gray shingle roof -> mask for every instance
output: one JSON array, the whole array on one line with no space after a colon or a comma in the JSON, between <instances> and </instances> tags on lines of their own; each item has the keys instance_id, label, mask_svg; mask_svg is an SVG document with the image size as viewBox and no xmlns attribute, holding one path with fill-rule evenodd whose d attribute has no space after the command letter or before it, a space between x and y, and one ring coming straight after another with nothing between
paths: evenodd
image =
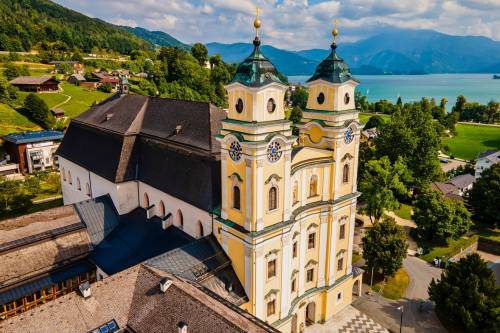
<instances>
[{"instance_id":1,"label":"gray shingle roof","mask_svg":"<svg viewBox=\"0 0 500 333\"><path fill-rule=\"evenodd\" d=\"M472 175L468 174L463 174L465 175L460 175L453 178L448 182L450 183L457 187L462 189L467 187L473 183L475 179L476 178Z\"/></svg>"},{"instance_id":2,"label":"gray shingle roof","mask_svg":"<svg viewBox=\"0 0 500 333\"><path fill-rule=\"evenodd\" d=\"M51 76L49 75L46 75L42 76L21 76L14 79L10 81L10 84L15 85L21 85L25 84L38 85L52 80L58 82L59 82Z\"/></svg>"}]
</instances>

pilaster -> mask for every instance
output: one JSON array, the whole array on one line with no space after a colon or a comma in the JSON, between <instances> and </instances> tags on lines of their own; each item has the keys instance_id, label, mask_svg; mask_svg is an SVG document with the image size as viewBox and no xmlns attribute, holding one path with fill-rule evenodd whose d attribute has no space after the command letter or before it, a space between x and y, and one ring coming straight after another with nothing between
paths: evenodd
<instances>
[{"instance_id":1,"label":"pilaster","mask_svg":"<svg viewBox=\"0 0 500 333\"><path fill-rule=\"evenodd\" d=\"M256 223L256 230L258 231L262 230L264 226L263 219L263 215L264 207L263 209L264 199L263 194L264 190L263 189L264 181L263 177L264 173L263 166L264 162L262 159L256 160L257 168L256 186L257 190L255 194L256 196L256 206L257 210Z\"/></svg>"},{"instance_id":2,"label":"pilaster","mask_svg":"<svg viewBox=\"0 0 500 333\"><path fill-rule=\"evenodd\" d=\"M327 264L327 249L328 227L328 214L329 216L328 210L322 210L320 217L320 248L319 259L318 276L317 287L323 287L325 284L325 272Z\"/></svg>"},{"instance_id":3,"label":"pilaster","mask_svg":"<svg viewBox=\"0 0 500 333\"><path fill-rule=\"evenodd\" d=\"M350 274L352 271L352 256L353 246L354 236L355 222L356 206L356 202L354 202L351 206L350 218L349 227L348 251L347 262L347 274Z\"/></svg>"},{"instance_id":4,"label":"pilaster","mask_svg":"<svg viewBox=\"0 0 500 333\"><path fill-rule=\"evenodd\" d=\"M290 194L291 192L291 151L286 151L284 155L285 160L284 183L285 190L284 195L284 210L283 221L288 221L290 216L291 208Z\"/></svg>"},{"instance_id":5,"label":"pilaster","mask_svg":"<svg viewBox=\"0 0 500 333\"><path fill-rule=\"evenodd\" d=\"M263 254L263 246L262 245L255 247L255 275L254 279L255 283L255 301L254 299L255 307L255 316L259 318L265 318L264 305L264 294L265 272L265 262Z\"/></svg>"},{"instance_id":6,"label":"pilaster","mask_svg":"<svg viewBox=\"0 0 500 333\"><path fill-rule=\"evenodd\" d=\"M299 264L299 295L302 295L304 293L305 283L305 273L304 268L306 255L307 237L307 231L305 228L301 227L299 243L300 247Z\"/></svg>"},{"instance_id":7,"label":"pilaster","mask_svg":"<svg viewBox=\"0 0 500 333\"><path fill-rule=\"evenodd\" d=\"M338 224L337 220L338 218L338 214L334 212L333 215L331 227L330 232L330 239L331 239L328 259L329 257L329 263L328 268L329 266L328 279L328 285L332 285L335 281L335 259L336 255L335 251L337 242L337 228Z\"/></svg>"},{"instance_id":8,"label":"pilaster","mask_svg":"<svg viewBox=\"0 0 500 333\"><path fill-rule=\"evenodd\" d=\"M221 201L221 217L226 220L228 216L227 211L227 151L222 149L221 154Z\"/></svg>"},{"instance_id":9,"label":"pilaster","mask_svg":"<svg viewBox=\"0 0 500 333\"><path fill-rule=\"evenodd\" d=\"M354 141L355 147L354 166L353 170L352 185L352 191L355 192L357 191L358 164L359 154L359 147L360 135L361 134L357 133Z\"/></svg>"},{"instance_id":10,"label":"pilaster","mask_svg":"<svg viewBox=\"0 0 500 333\"><path fill-rule=\"evenodd\" d=\"M245 253L245 275L244 288L247 295L251 298L250 301L254 301L252 298L252 248L249 246L245 245L244 249Z\"/></svg>"},{"instance_id":11,"label":"pilaster","mask_svg":"<svg viewBox=\"0 0 500 333\"><path fill-rule=\"evenodd\" d=\"M252 161L246 158L245 162L246 166L245 171L245 186L246 190L245 203L245 229L251 231L252 226L251 225L253 208L251 203L252 201L254 185L252 177Z\"/></svg>"},{"instance_id":12,"label":"pilaster","mask_svg":"<svg viewBox=\"0 0 500 333\"><path fill-rule=\"evenodd\" d=\"M282 267L281 272L281 313L280 318L285 318L288 312L290 305L290 277L291 255L291 233L287 233L282 235L282 259L281 263Z\"/></svg>"}]
</instances>

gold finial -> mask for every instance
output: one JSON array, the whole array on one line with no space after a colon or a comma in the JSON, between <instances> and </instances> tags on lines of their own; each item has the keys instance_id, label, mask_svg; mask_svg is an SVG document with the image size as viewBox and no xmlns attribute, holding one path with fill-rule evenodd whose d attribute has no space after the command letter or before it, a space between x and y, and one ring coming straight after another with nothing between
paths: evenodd
<instances>
[{"instance_id":1,"label":"gold finial","mask_svg":"<svg viewBox=\"0 0 500 333\"><path fill-rule=\"evenodd\" d=\"M259 18L259 7L256 7L256 17L254 21L254 26L256 30L256 35L258 38L258 31L261 25L261 22Z\"/></svg>"},{"instance_id":2,"label":"gold finial","mask_svg":"<svg viewBox=\"0 0 500 333\"><path fill-rule=\"evenodd\" d=\"M338 20L336 19L334 19L334 27L332 31L333 39L334 37L334 43L336 43L336 38L338 34L337 23L338 25Z\"/></svg>"}]
</instances>

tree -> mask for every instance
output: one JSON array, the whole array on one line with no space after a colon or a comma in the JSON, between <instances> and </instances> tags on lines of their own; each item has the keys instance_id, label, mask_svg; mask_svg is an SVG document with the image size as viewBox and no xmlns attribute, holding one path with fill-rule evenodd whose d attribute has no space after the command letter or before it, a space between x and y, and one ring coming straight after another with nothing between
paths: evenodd
<instances>
[{"instance_id":1,"label":"tree","mask_svg":"<svg viewBox=\"0 0 500 333\"><path fill-rule=\"evenodd\" d=\"M371 228L367 232L363 240L363 258L367 261L367 265L370 270L373 268L377 271L381 271L384 276L393 276L396 271L402 267L403 261L406 256L408 247L406 234L401 226L397 225L394 219L386 216L381 222L376 224Z\"/></svg>"},{"instance_id":2,"label":"tree","mask_svg":"<svg viewBox=\"0 0 500 333\"><path fill-rule=\"evenodd\" d=\"M3 73L7 80L10 81L17 77L22 76L30 76L29 69L26 65L20 66L18 66L12 63L9 62L4 65L4 69Z\"/></svg>"},{"instance_id":3,"label":"tree","mask_svg":"<svg viewBox=\"0 0 500 333\"><path fill-rule=\"evenodd\" d=\"M405 195L407 190L402 180L407 176L406 167L402 159L398 159L393 165L389 160L388 157L384 156L378 160L371 160L366 163L364 167L364 171L359 186L362 193L361 200L367 203L367 213L370 217L372 223L379 221L385 210L392 210L398 208L399 203L395 195Z\"/></svg>"},{"instance_id":4,"label":"tree","mask_svg":"<svg viewBox=\"0 0 500 333\"><path fill-rule=\"evenodd\" d=\"M293 107L290 113L289 120L294 124L299 123L302 118L302 111L300 107L298 106L294 106L296 107Z\"/></svg>"},{"instance_id":5,"label":"tree","mask_svg":"<svg viewBox=\"0 0 500 333\"><path fill-rule=\"evenodd\" d=\"M53 122L49 109L45 101L35 94L31 92L26 98L24 102L24 106L29 112L31 118L36 122L46 128L48 128Z\"/></svg>"},{"instance_id":6,"label":"tree","mask_svg":"<svg viewBox=\"0 0 500 333\"><path fill-rule=\"evenodd\" d=\"M438 156L438 151L441 145L440 134L430 112L424 112L418 103L411 105L406 105L403 109L395 111L391 116L390 120L383 123L379 130L379 134L375 141L377 149L377 157L388 156L390 161L393 163L400 157L404 160L413 177L412 183L406 183L406 185L411 185L421 188L437 178L441 173Z\"/></svg>"},{"instance_id":7,"label":"tree","mask_svg":"<svg viewBox=\"0 0 500 333\"><path fill-rule=\"evenodd\" d=\"M418 196L415 202L413 218L417 226L417 233L422 240L434 244L445 244L449 238L456 239L468 231L472 224L469 213L462 202L446 198L439 192L426 189Z\"/></svg>"},{"instance_id":8,"label":"tree","mask_svg":"<svg viewBox=\"0 0 500 333\"><path fill-rule=\"evenodd\" d=\"M205 65L208 60L208 51L206 47L201 43L195 43L191 48L191 53L201 66L205 66Z\"/></svg>"},{"instance_id":9,"label":"tree","mask_svg":"<svg viewBox=\"0 0 500 333\"><path fill-rule=\"evenodd\" d=\"M381 126L384 122L382 117L377 115L373 115L375 116L371 116L368 121L365 125L363 129L380 128Z\"/></svg>"},{"instance_id":10,"label":"tree","mask_svg":"<svg viewBox=\"0 0 500 333\"><path fill-rule=\"evenodd\" d=\"M41 188L40 183L40 179L36 176L27 176L24 181L23 186L28 192L34 196L35 196L40 192Z\"/></svg>"},{"instance_id":11,"label":"tree","mask_svg":"<svg viewBox=\"0 0 500 333\"><path fill-rule=\"evenodd\" d=\"M98 90L102 92L109 93L111 93L113 89L113 86L109 83L103 83L105 84L100 84L97 89Z\"/></svg>"},{"instance_id":12,"label":"tree","mask_svg":"<svg viewBox=\"0 0 500 333\"><path fill-rule=\"evenodd\" d=\"M465 97L463 95L459 95L457 98L455 105L452 109L452 112L457 112L460 116L467 102Z\"/></svg>"},{"instance_id":13,"label":"tree","mask_svg":"<svg viewBox=\"0 0 500 333\"><path fill-rule=\"evenodd\" d=\"M486 122L491 123L495 123L495 122L500 120L500 103L493 100L491 100L487 105L485 112Z\"/></svg>"},{"instance_id":14,"label":"tree","mask_svg":"<svg viewBox=\"0 0 500 333\"><path fill-rule=\"evenodd\" d=\"M428 289L430 298L436 305L436 311L441 320L458 331L473 332L500 332L500 289L496 284L495 274L487 265L476 252L464 258L461 258L459 262L450 264L441 275L440 280L436 282L433 278Z\"/></svg>"},{"instance_id":15,"label":"tree","mask_svg":"<svg viewBox=\"0 0 500 333\"><path fill-rule=\"evenodd\" d=\"M492 227L496 227L500 225L500 164L493 164L490 168L483 171L480 178L476 179L471 190L469 191L468 204L474 215L474 217Z\"/></svg>"},{"instance_id":16,"label":"tree","mask_svg":"<svg viewBox=\"0 0 500 333\"><path fill-rule=\"evenodd\" d=\"M297 86L291 97L292 104L293 108L297 106L303 110L306 108L307 104L308 96L308 92L306 88L299 86Z\"/></svg>"}]
</instances>

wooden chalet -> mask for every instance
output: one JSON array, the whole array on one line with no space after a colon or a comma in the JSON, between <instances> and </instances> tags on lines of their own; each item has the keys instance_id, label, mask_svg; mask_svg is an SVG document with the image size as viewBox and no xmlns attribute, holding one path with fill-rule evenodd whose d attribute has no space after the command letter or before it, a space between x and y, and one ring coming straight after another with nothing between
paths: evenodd
<instances>
[{"instance_id":1,"label":"wooden chalet","mask_svg":"<svg viewBox=\"0 0 500 333\"><path fill-rule=\"evenodd\" d=\"M59 81L50 75L37 77L31 76L24 76L18 77L9 82L12 85L18 88L19 90L29 92L49 92L58 91L59 87Z\"/></svg>"}]
</instances>

